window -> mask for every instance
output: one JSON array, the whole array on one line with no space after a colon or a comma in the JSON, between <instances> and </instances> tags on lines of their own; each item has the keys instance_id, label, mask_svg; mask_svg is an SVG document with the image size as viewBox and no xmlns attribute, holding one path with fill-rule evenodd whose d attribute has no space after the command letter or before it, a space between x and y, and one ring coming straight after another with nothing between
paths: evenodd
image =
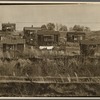
<instances>
[{"instance_id":1,"label":"window","mask_svg":"<svg viewBox=\"0 0 100 100\"><path fill-rule=\"evenodd\" d=\"M74 40L77 40L77 36L74 36Z\"/></svg>"},{"instance_id":2,"label":"window","mask_svg":"<svg viewBox=\"0 0 100 100\"><path fill-rule=\"evenodd\" d=\"M44 41L54 41L54 36L50 35L45 35L44 37Z\"/></svg>"},{"instance_id":3,"label":"window","mask_svg":"<svg viewBox=\"0 0 100 100\"><path fill-rule=\"evenodd\" d=\"M80 36L80 40L83 40L83 38L84 37Z\"/></svg>"},{"instance_id":4,"label":"window","mask_svg":"<svg viewBox=\"0 0 100 100\"><path fill-rule=\"evenodd\" d=\"M13 45L7 45L6 48L8 50L13 50L14 49Z\"/></svg>"},{"instance_id":5,"label":"window","mask_svg":"<svg viewBox=\"0 0 100 100\"><path fill-rule=\"evenodd\" d=\"M30 34L33 34L33 32L30 32Z\"/></svg>"}]
</instances>

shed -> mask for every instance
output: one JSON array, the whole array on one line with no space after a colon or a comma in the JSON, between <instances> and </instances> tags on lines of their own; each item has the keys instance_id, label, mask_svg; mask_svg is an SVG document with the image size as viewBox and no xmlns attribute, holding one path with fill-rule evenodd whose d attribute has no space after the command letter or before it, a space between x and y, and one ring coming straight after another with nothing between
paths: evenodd
<instances>
[{"instance_id":1,"label":"shed","mask_svg":"<svg viewBox=\"0 0 100 100\"><path fill-rule=\"evenodd\" d=\"M78 42L86 39L85 38L86 33L82 31L73 31L71 32L67 32L66 37L68 42Z\"/></svg>"},{"instance_id":2,"label":"shed","mask_svg":"<svg viewBox=\"0 0 100 100\"><path fill-rule=\"evenodd\" d=\"M25 44L25 40L23 39L13 39L9 38L11 39L7 38L9 39L4 39L1 41L3 48L3 52L7 52L11 53L13 57L19 56L17 55L20 54L24 51Z\"/></svg>"},{"instance_id":3,"label":"shed","mask_svg":"<svg viewBox=\"0 0 100 100\"><path fill-rule=\"evenodd\" d=\"M100 56L100 40L82 40L84 41L80 41L80 54L84 56Z\"/></svg>"},{"instance_id":4,"label":"shed","mask_svg":"<svg viewBox=\"0 0 100 100\"><path fill-rule=\"evenodd\" d=\"M37 32L37 42L39 46L49 46L58 45L59 41L60 35L59 31L47 30L41 30Z\"/></svg>"}]
</instances>

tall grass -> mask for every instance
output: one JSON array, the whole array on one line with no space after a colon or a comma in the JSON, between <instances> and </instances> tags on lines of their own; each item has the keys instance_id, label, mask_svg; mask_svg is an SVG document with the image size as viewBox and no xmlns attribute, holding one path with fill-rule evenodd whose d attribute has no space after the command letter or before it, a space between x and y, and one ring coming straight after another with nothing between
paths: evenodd
<instances>
[{"instance_id":1,"label":"tall grass","mask_svg":"<svg viewBox=\"0 0 100 100\"><path fill-rule=\"evenodd\" d=\"M44 58L43 60L34 61L27 59L23 59L21 58L17 60L0 60L0 75L3 76L30 76L34 77L39 76L51 76L56 77L60 75L62 76L69 77L67 76L74 77L76 76L75 73L80 77L89 77L100 76L100 65L99 61L95 63L90 61L91 60L87 60L83 62L85 63L79 61L78 59L74 58L66 60L65 61L62 59L54 60L53 58L52 60L48 58Z\"/></svg>"},{"instance_id":2,"label":"tall grass","mask_svg":"<svg viewBox=\"0 0 100 100\"><path fill-rule=\"evenodd\" d=\"M57 59L59 60L52 59L50 58L56 57L63 56L61 57L67 56L68 58L68 50L64 51L59 49L60 48L55 48L52 50L40 50L36 48L30 47L32 48L25 48L24 52L22 53L22 57L19 58L15 60L8 59L10 60L4 59L5 60L0 60L0 75L15 76L33 76L31 77L40 76L71 76L69 77L75 76L75 72L77 75L78 76L87 76L85 77L94 76L100 76L100 63L99 59L95 59L91 60L87 58L88 59L85 59L83 63L80 59L72 57L68 59ZM41 60L34 61L27 58L31 58L32 57L40 57L43 59Z\"/></svg>"}]
</instances>

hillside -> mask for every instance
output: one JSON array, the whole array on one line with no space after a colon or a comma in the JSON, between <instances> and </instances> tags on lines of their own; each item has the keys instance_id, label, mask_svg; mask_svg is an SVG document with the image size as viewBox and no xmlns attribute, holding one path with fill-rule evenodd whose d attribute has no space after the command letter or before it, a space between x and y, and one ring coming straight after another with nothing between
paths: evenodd
<instances>
[{"instance_id":1,"label":"hillside","mask_svg":"<svg viewBox=\"0 0 100 100\"><path fill-rule=\"evenodd\" d=\"M100 39L100 31L93 31L91 32L86 34L86 38L89 39Z\"/></svg>"}]
</instances>

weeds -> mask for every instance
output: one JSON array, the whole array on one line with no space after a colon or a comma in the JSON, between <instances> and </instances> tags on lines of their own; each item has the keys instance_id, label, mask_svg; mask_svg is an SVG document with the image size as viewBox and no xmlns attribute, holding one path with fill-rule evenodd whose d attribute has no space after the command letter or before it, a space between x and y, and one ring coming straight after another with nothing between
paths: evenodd
<instances>
[{"instance_id":1,"label":"weeds","mask_svg":"<svg viewBox=\"0 0 100 100\"><path fill-rule=\"evenodd\" d=\"M91 62L91 63L88 61L84 62L84 63L79 61L77 58L70 58L65 60L61 59L56 60L54 59L45 58L42 60L35 62L37 61L32 61L28 59L21 59L21 58L17 60L8 60L10 61L6 60L0 60L0 75L13 76L59 76L59 74L63 76L67 76L70 75L70 77L75 77L75 73L80 77L89 77L100 76L100 65L99 60L96 64Z\"/></svg>"}]
</instances>

